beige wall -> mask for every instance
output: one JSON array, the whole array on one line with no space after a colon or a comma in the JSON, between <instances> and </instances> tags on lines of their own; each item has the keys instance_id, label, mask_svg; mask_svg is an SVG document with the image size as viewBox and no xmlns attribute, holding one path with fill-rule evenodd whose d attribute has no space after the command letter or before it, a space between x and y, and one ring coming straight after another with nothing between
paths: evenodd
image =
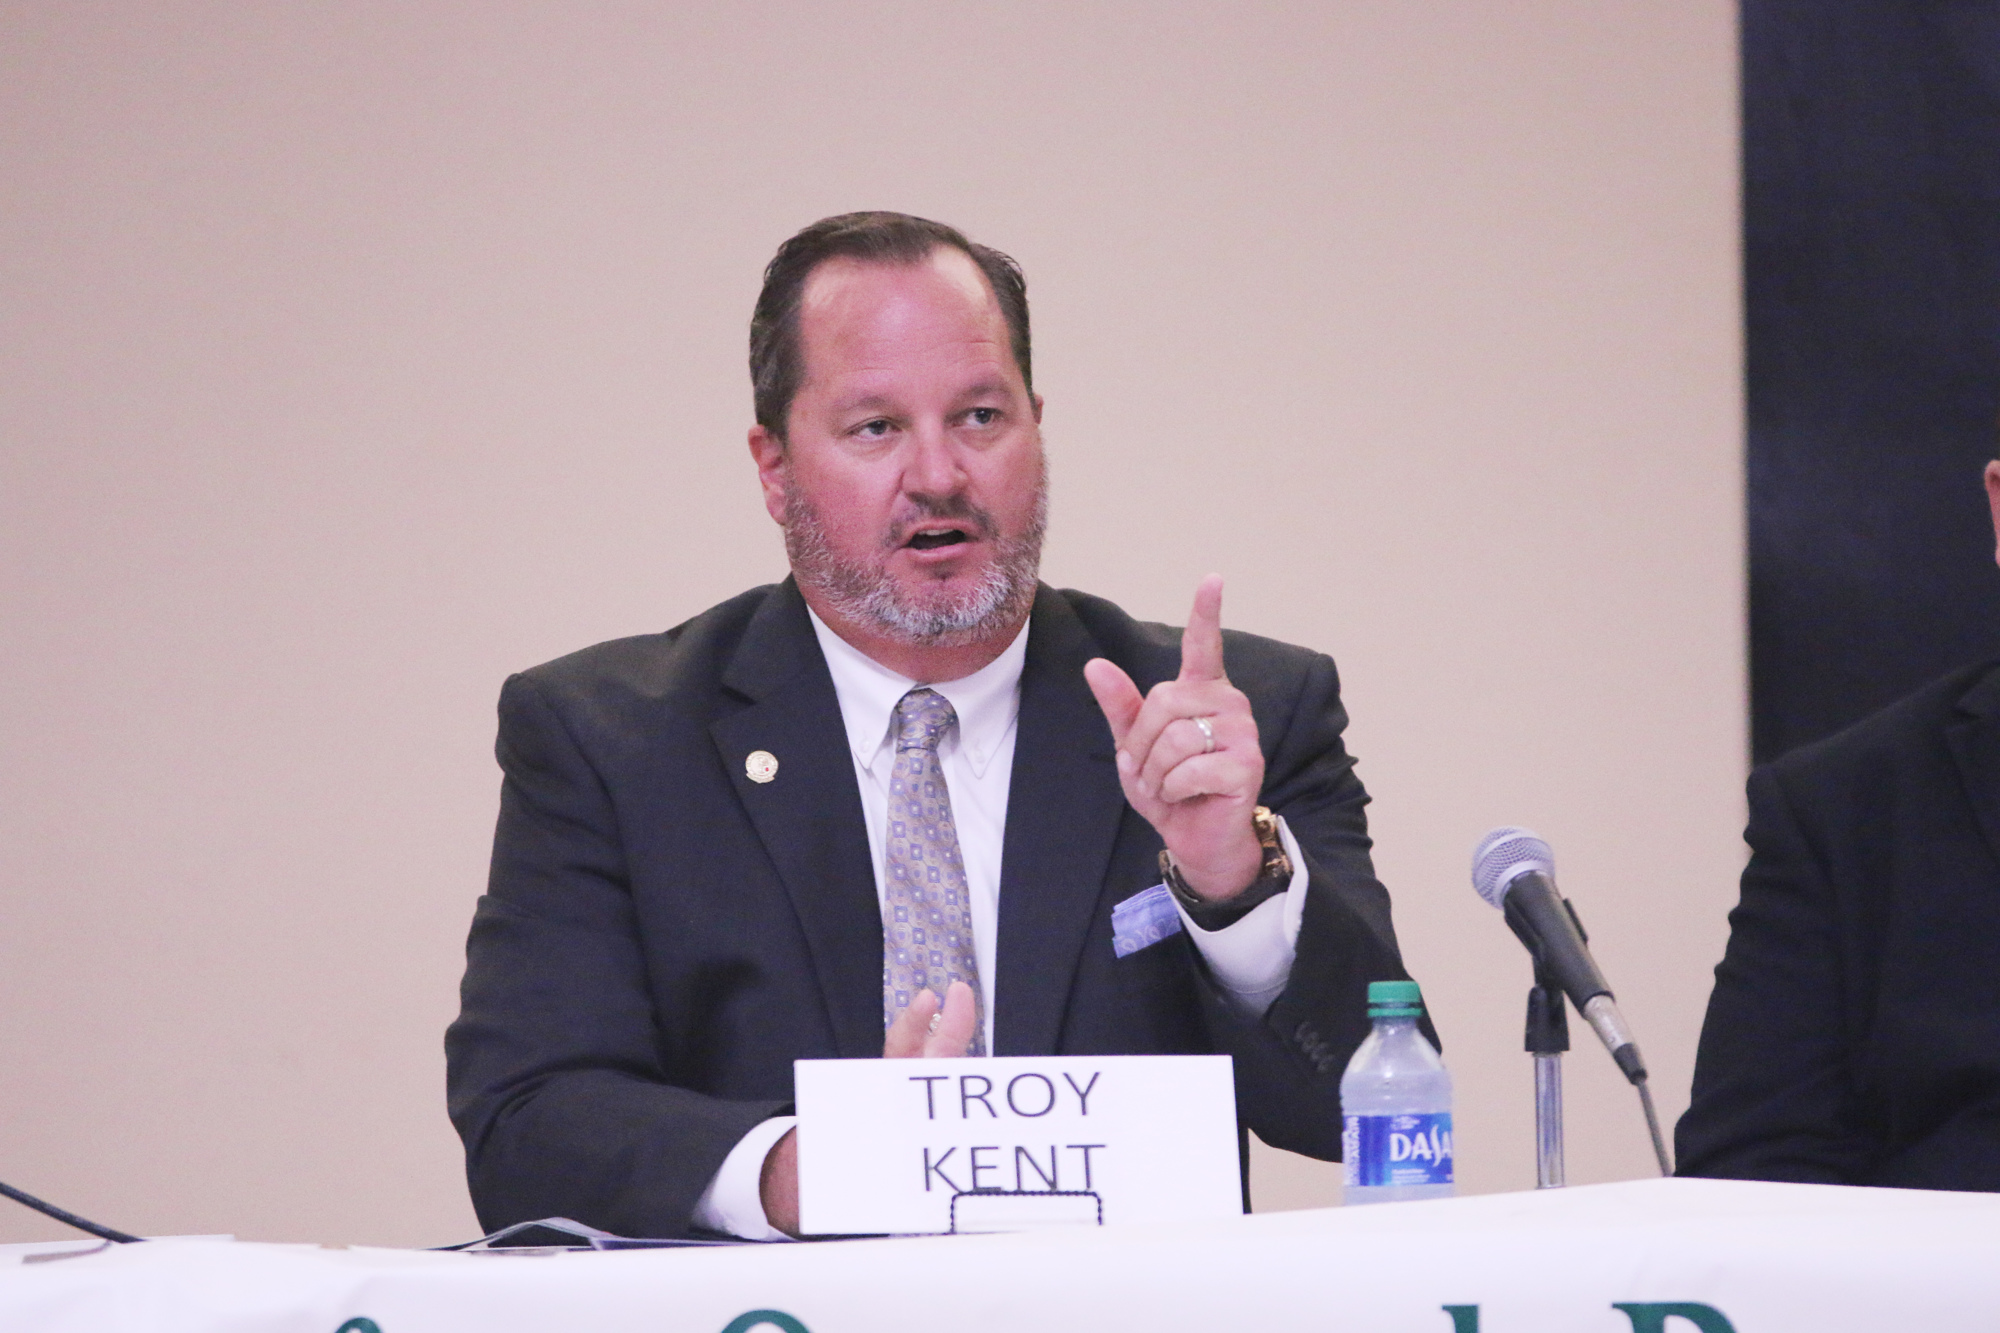
<instances>
[{"instance_id":1,"label":"beige wall","mask_svg":"<svg viewBox=\"0 0 2000 1333\"><path fill-rule=\"evenodd\" d=\"M1737 868L1744 742L1733 12L1727 1L1187 4L127 3L0 6L0 1177L131 1229L427 1245L474 1234L442 1101L441 1048L495 807L491 706L504 673L602 638L665 627L783 567L746 458L745 322L761 264L783 235L830 211L889 206L946 218L1018 255L1030 274L1057 497L1046 575L1176 621L1200 573L1230 575L1225 622L1330 650L1340 661L1406 955L1435 1005L1459 1088L1461 1179L1474 1192L1532 1183L1528 1062L1519 1049L1525 956L1467 884L1468 847L1488 825L1524 821L1546 834L1658 1074L1663 1111L1677 1115ZM1650 1169L1637 1109L1597 1050L1571 1059L1571 1178L1609 1180ZM1332 1198L1325 1175L1272 1155L1257 1170L1266 1204ZM0 1240L63 1232L0 1204Z\"/></svg>"}]
</instances>

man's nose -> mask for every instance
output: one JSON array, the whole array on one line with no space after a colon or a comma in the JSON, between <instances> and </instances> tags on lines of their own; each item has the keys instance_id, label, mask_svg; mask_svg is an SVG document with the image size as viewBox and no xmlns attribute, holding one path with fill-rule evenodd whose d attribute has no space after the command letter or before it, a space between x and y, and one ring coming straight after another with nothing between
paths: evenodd
<instances>
[{"instance_id":1,"label":"man's nose","mask_svg":"<svg viewBox=\"0 0 2000 1333\"><path fill-rule=\"evenodd\" d=\"M948 433L941 422L929 424L912 433L910 455L904 467L903 488L907 493L932 497L943 497L957 493L965 483L966 475Z\"/></svg>"}]
</instances>

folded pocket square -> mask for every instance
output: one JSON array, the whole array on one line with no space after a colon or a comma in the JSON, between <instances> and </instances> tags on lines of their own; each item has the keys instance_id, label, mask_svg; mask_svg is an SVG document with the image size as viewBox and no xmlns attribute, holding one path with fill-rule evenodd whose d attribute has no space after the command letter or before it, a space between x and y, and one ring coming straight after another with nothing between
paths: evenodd
<instances>
[{"instance_id":1,"label":"folded pocket square","mask_svg":"<svg viewBox=\"0 0 2000 1333\"><path fill-rule=\"evenodd\" d=\"M1115 954L1121 958L1165 939L1183 929L1182 922L1166 883L1158 883L1115 905L1112 911Z\"/></svg>"}]
</instances>

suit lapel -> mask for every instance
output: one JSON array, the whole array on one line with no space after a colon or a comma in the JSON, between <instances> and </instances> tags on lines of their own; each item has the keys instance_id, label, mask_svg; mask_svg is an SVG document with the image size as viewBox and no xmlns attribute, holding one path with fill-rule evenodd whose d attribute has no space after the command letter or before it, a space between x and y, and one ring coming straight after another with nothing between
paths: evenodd
<instances>
[{"instance_id":1,"label":"suit lapel","mask_svg":"<svg viewBox=\"0 0 2000 1333\"><path fill-rule=\"evenodd\" d=\"M1947 726L1947 738L1955 758L1967 796L1990 848L2000 857L2000 669L1983 676L1957 703L1962 719Z\"/></svg>"},{"instance_id":2,"label":"suit lapel","mask_svg":"<svg viewBox=\"0 0 2000 1333\"><path fill-rule=\"evenodd\" d=\"M722 685L750 701L749 706L710 725L711 735L742 804L783 881L803 931L841 1056L876 1057L882 1053L882 932L865 823L842 716L831 679L796 586L788 578L754 615L723 678ZM760 749L777 758L777 771L768 782L753 781L746 772L746 758Z\"/></svg>"},{"instance_id":3,"label":"suit lapel","mask_svg":"<svg viewBox=\"0 0 2000 1333\"><path fill-rule=\"evenodd\" d=\"M1021 700L1004 836L995 985L995 1054L1038 1054L1054 1052L1082 949L1086 946L1125 803L1117 778L1109 729L1082 675L1082 666L1100 650L1066 601L1044 586L1036 597L1021 684Z\"/></svg>"}]
</instances>

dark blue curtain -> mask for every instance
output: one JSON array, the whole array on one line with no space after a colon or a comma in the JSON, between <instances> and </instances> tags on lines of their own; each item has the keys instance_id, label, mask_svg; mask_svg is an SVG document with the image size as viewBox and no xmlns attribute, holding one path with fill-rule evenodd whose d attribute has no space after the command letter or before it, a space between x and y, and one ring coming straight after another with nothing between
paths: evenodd
<instances>
[{"instance_id":1,"label":"dark blue curtain","mask_svg":"<svg viewBox=\"0 0 2000 1333\"><path fill-rule=\"evenodd\" d=\"M1979 472L2000 443L2000 0L1742 0L1752 749L1760 763L1857 720L1957 665L2000 655L2000 577Z\"/></svg>"}]
</instances>

